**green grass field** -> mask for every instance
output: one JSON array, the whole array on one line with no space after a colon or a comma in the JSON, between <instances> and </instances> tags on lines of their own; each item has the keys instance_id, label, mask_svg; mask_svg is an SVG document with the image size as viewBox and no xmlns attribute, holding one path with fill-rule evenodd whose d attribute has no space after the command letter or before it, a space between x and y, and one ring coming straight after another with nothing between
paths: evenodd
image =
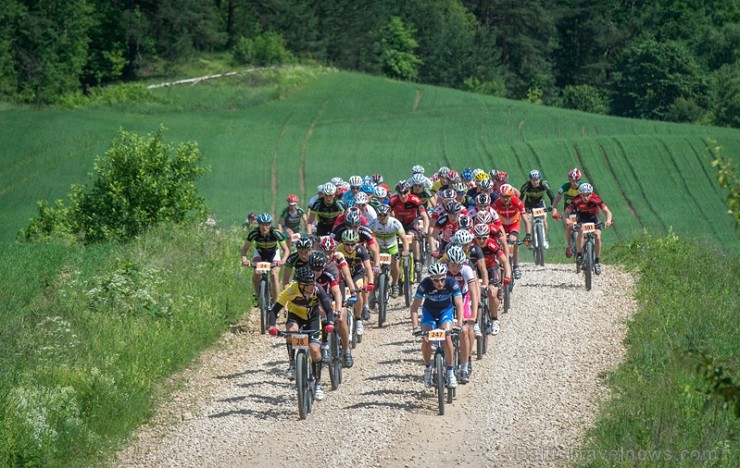
<instances>
[{"instance_id":1,"label":"green grass field","mask_svg":"<svg viewBox=\"0 0 740 468\"><path fill-rule=\"evenodd\" d=\"M443 164L459 169L467 166L507 170L515 187L524 182L529 169L540 168L554 187L563 184L568 170L578 165L614 212L616 224L606 241L628 238L645 229L657 236L672 228L679 234L697 236L739 248L731 217L727 217L723 191L717 186L705 147L705 138L712 138L724 146L729 156L740 150L740 130L613 118L583 113L344 72L296 69L275 79L257 74L152 90L154 101L63 110L10 109L2 111L0 165L0 240L11 240L35 213L36 200L66 197L71 183L85 182L95 157L106 150L119 127L144 134L156 130L161 123L169 129L164 138L173 141L196 140L213 171L200 182L208 205L219 220L227 225L242 221L247 211L279 211L287 193L298 192L304 200L312 195L316 186L331 177L382 172L390 184L409 174L412 164L423 164L430 173Z\"/></svg>"}]
</instances>

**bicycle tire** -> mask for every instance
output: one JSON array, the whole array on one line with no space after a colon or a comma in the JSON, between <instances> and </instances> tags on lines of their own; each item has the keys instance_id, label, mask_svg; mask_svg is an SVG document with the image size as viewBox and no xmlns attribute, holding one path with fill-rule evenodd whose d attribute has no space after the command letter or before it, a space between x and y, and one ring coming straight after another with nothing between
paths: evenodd
<instances>
[{"instance_id":1,"label":"bicycle tire","mask_svg":"<svg viewBox=\"0 0 740 468\"><path fill-rule=\"evenodd\" d=\"M411 270L409 257L407 257L403 267L404 273L404 279L403 283L404 287L404 293L405 303L406 307L409 307L411 303Z\"/></svg>"},{"instance_id":2,"label":"bicycle tire","mask_svg":"<svg viewBox=\"0 0 740 468\"><path fill-rule=\"evenodd\" d=\"M459 342L460 337L461 336L457 335L452 337L453 343L453 373L459 378L458 372L460 368ZM447 403L450 404L452 403L455 396L456 390L455 388L447 388Z\"/></svg>"},{"instance_id":3,"label":"bicycle tire","mask_svg":"<svg viewBox=\"0 0 740 468\"><path fill-rule=\"evenodd\" d=\"M593 261L593 245L591 240L587 239L584 245L583 260L582 259L583 264L582 267L584 272L585 286L587 291L591 291L592 285Z\"/></svg>"},{"instance_id":4,"label":"bicycle tire","mask_svg":"<svg viewBox=\"0 0 740 468\"><path fill-rule=\"evenodd\" d=\"M487 345L488 335L491 326L490 321L490 315L489 308L487 304L487 299L482 298L481 301L482 306L481 306L479 314L479 326L481 330L481 336L476 339L477 360L481 360L487 351Z\"/></svg>"},{"instance_id":5,"label":"bicycle tire","mask_svg":"<svg viewBox=\"0 0 740 468\"><path fill-rule=\"evenodd\" d=\"M511 304L511 286L514 280L513 275L510 284L506 285L502 283L501 286L503 289L503 312L508 314Z\"/></svg>"},{"instance_id":6,"label":"bicycle tire","mask_svg":"<svg viewBox=\"0 0 740 468\"><path fill-rule=\"evenodd\" d=\"M436 384L438 403L439 415L444 415L445 409L445 372L444 359L443 354L439 353L435 353Z\"/></svg>"},{"instance_id":7,"label":"bicycle tire","mask_svg":"<svg viewBox=\"0 0 740 468\"><path fill-rule=\"evenodd\" d=\"M269 300L268 295L268 285L266 279L261 279L259 285L259 295L258 297L260 313L260 328L261 334L265 334L267 329L268 303Z\"/></svg>"},{"instance_id":8,"label":"bicycle tire","mask_svg":"<svg viewBox=\"0 0 740 468\"><path fill-rule=\"evenodd\" d=\"M537 258L538 255L539 259L536 258L536 263L541 266L545 266L544 257L544 239L545 241L544 227L543 223L535 223L535 234L537 238L536 242L535 253Z\"/></svg>"},{"instance_id":9,"label":"bicycle tire","mask_svg":"<svg viewBox=\"0 0 740 468\"><path fill-rule=\"evenodd\" d=\"M576 237L572 235L571 244L573 254L573 258L575 263L576 269L576 273L579 274L581 270L581 266L578 264L577 257L576 246L577 242L576 241Z\"/></svg>"},{"instance_id":10,"label":"bicycle tire","mask_svg":"<svg viewBox=\"0 0 740 468\"><path fill-rule=\"evenodd\" d=\"M355 325L354 312L351 306L346 308L346 320L349 332L350 345L351 349L355 349L357 344L356 337L356 330Z\"/></svg>"},{"instance_id":11,"label":"bicycle tire","mask_svg":"<svg viewBox=\"0 0 740 468\"><path fill-rule=\"evenodd\" d=\"M341 383L341 358L339 350L338 337L335 329L328 337L328 342L330 355L329 364L329 373L332 391L337 389Z\"/></svg>"},{"instance_id":12,"label":"bicycle tire","mask_svg":"<svg viewBox=\"0 0 740 468\"><path fill-rule=\"evenodd\" d=\"M306 363L307 359L305 353L299 351L296 355L296 385L298 401L299 417L304 420L306 419L310 410L309 394L309 387L308 376L306 372Z\"/></svg>"},{"instance_id":13,"label":"bicycle tire","mask_svg":"<svg viewBox=\"0 0 740 468\"><path fill-rule=\"evenodd\" d=\"M378 301L378 326L383 327L385 323L386 319L386 315L388 300L388 279L386 274L383 272L379 275L378 284L378 289L377 293Z\"/></svg>"}]
</instances>

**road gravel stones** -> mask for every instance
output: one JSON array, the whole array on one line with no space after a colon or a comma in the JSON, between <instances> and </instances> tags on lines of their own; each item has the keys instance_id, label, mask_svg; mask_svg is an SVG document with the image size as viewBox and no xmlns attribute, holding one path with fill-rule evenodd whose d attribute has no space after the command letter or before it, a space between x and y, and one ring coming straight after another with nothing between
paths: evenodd
<instances>
[{"instance_id":1,"label":"road gravel stones","mask_svg":"<svg viewBox=\"0 0 740 468\"><path fill-rule=\"evenodd\" d=\"M345 370L343 383L337 391L330 391L328 372L324 369L326 399L315 404L307 420L298 420L295 386L283 376L288 364L283 340L253 333L259 324L246 323L223 336L216 347L205 352L192 366L174 378L179 389L161 407L151 424L139 429L111 464L123 467L231 467L235 466L294 467L312 458L318 466L393 466L406 467L457 464L468 466L564 466L573 460L584 432L593 422L601 401L609 397L603 379L624 357L625 323L636 310L633 276L607 265L589 293L583 286L583 279L568 265L534 266L526 263L513 295L512 312L501 316L501 333L489 339L489 352L482 361L475 361L470 384L458 386L457 399L438 417L434 390L423 388L420 346L411 335L410 318L401 298L391 301L386 328L378 329L375 313L365 338L355 351L355 367Z\"/></svg>"}]
</instances>

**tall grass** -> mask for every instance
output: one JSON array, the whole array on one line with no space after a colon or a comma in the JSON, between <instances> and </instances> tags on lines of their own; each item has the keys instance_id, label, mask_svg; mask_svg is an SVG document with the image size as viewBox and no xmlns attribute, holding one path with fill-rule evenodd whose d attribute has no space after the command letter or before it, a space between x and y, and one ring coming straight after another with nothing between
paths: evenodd
<instances>
[{"instance_id":1,"label":"tall grass","mask_svg":"<svg viewBox=\"0 0 740 468\"><path fill-rule=\"evenodd\" d=\"M614 249L616 259L637 270L639 277L637 296L641 304L640 311L629 324L627 340L627 359L607 380L613 396L607 403L580 456L584 466L642 465L649 466L740 466L740 420L727 408L706 396L709 384L697 370L702 360L691 352L692 348L706 351L715 361L735 370L733 377L736 385L740 377L740 322L737 317L740 310L740 264L738 256L717 249L680 240L673 235L660 238L647 236L622 244Z\"/></svg>"},{"instance_id":2,"label":"tall grass","mask_svg":"<svg viewBox=\"0 0 740 468\"><path fill-rule=\"evenodd\" d=\"M45 244L9 246L3 249L0 307L5 311L0 326L0 434L0 466L83 466L100 459L152 413L164 379L189 363L201 350L216 340L229 323L235 322L251 307L245 276L236 259L242 241L237 232L226 232L198 227L160 227L126 245L102 244L85 247Z\"/></svg>"}]
</instances>

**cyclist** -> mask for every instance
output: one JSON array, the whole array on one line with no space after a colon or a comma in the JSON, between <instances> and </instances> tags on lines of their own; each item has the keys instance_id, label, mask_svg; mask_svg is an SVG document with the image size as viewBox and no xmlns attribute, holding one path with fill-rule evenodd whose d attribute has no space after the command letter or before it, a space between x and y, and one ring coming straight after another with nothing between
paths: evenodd
<instances>
[{"instance_id":1,"label":"cyclist","mask_svg":"<svg viewBox=\"0 0 740 468\"><path fill-rule=\"evenodd\" d=\"M455 182L452 187L455 192L455 200L460 203L463 207L467 208L471 208L474 204L474 199L467 196L468 188L464 183L460 182Z\"/></svg>"},{"instance_id":2,"label":"cyclist","mask_svg":"<svg viewBox=\"0 0 740 468\"><path fill-rule=\"evenodd\" d=\"M579 195L579 188L582 183L581 181L582 175L578 168L573 168L568 175L568 182L565 183L559 188L558 193L553 202L552 206L556 208L561 198L564 200L564 207L569 206L572 200ZM566 215L563 220L565 224L566 256L568 258L572 257L573 253L570 243L572 224ZM554 214L552 219L558 219Z\"/></svg>"},{"instance_id":3,"label":"cyclist","mask_svg":"<svg viewBox=\"0 0 740 468\"><path fill-rule=\"evenodd\" d=\"M433 228L431 239L434 239L434 244L439 246L436 250L432 252L432 257L438 257L444 253L446 245L450 243L453 236L459 227L458 222L463 210L463 206L455 200L448 202L445 206L445 214L439 217Z\"/></svg>"},{"instance_id":4,"label":"cyclist","mask_svg":"<svg viewBox=\"0 0 740 468\"><path fill-rule=\"evenodd\" d=\"M253 212L249 212L242 226L245 229L249 232L254 229L258 227L257 218L257 213Z\"/></svg>"},{"instance_id":5,"label":"cyclist","mask_svg":"<svg viewBox=\"0 0 740 468\"><path fill-rule=\"evenodd\" d=\"M412 177L416 175L416 174L420 174L423 179L423 184L426 189L431 189L433 185L433 181L429 178L424 175L425 171L424 166L416 165L412 167Z\"/></svg>"},{"instance_id":6,"label":"cyclist","mask_svg":"<svg viewBox=\"0 0 740 468\"><path fill-rule=\"evenodd\" d=\"M297 206L298 200L298 195L292 194L287 197L288 206L283 209L278 219L278 225L285 234L288 247L290 250L292 247L292 241L291 237L293 233L301 233L300 227L302 222L304 226L307 225L307 216L304 210Z\"/></svg>"},{"instance_id":7,"label":"cyclist","mask_svg":"<svg viewBox=\"0 0 740 468\"><path fill-rule=\"evenodd\" d=\"M466 167L461 171L460 176L462 181L469 190L476 186L474 178L475 174L472 168Z\"/></svg>"},{"instance_id":8,"label":"cyclist","mask_svg":"<svg viewBox=\"0 0 740 468\"><path fill-rule=\"evenodd\" d=\"M429 188L427 188L426 179L422 174L414 174L411 178L407 180L407 184L411 187L411 193L417 196L421 199L422 203L427 210L435 205L436 201L436 198Z\"/></svg>"},{"instance_id":9,"label":"cyclist","mask_svg":"<svg viewBox=\"0 0 740 468\"><path fill-rule=\"evenodd\" d=\"M282 286L284 290L289 283L294 270L307 265L311 253L312 243L311 239L305 236L303 236L295 242L296 250L288 256L285 262L283 270Z\"/></svg>"},{"instance_id":10,"label":"cyclist","mask_svg":"<svg viewBox=\"0 0 740 468\"><path fill-rule=\"evenodd\" d=\"M401 181L395 186L396 194L391 198L389 203L393 214L402 224L407 233L413 235L412 245L414 265L415 271L421 271L419 243L427 233L429 228L429 218L420 198L410 193L410 188L406 181ZM422 220L421 232L417 229L416 222L418 216Z\"/></svg>"},{"instance_id":11,"label":"cyclist","mask_svg":"<svg viewBox=\"0 0 740 468\"><path fill-rule=\"evenodd\" d=\"M480 290L477 277L468 262L467 257L461 246L452 244L446 253L448 260L447 264L448 275L456 280L461 291L463 302L463 325L460 340L460 360L461 364L460 377L460 383L465 384L470 381L469 361L472 350L475 345L475 336L473 329L477 324L477 318Z\"/></svg>"},{"instance_id":12,"label":"cyclist","mask_svg":"<svg viewBox=\"0 0 740 468\"><path fill-rule=\"evenodd\" d=\"M520 220L523 219L526 231L524 242L528 244L531 239L531 225L529 215L526 213L523 202L515 195L515 189L509 184L503 184L499 190L500 197L493 203L493 207L498 213L502 223L504 230L507 234L509 239L514 245L512 254L513 258L513 273L515 279L520 279L521 273L518 262L518 249L517 240L519 236Z\"/></svg>"},{"instance_id":13,"label":"cyclist","mask_svg":"<svg viewBox=\"0 0 740 468\"><path fill-rule=\"evenodd\" d=\"M398 257L399 251L397 239L401 239L403 247L401 253L402 256L407 256L409 252L409 241L402 224L399 220L394 217L390 216L391 209L389 205L380 205L377 210L377 219L370 223L369 227L373 232L379 247L380 253L387 253L392 255L391 266L391 296L394 298L398 297L399 293L398 281L400 272Z\"/></svg>"},{"instance_id":14,"label":"cyclist","mask_svg":"<svg viewBox=\"0 0 740 468\"><path fill-rule=\"evenodd\" d=\"M334 309L340 312L340 319L336 323L339 330L344 367L349 368L353 366L354 362L350 352L351 347L349 343L349 330L346 320L346 310L343 306L342 293L340 286L340 275L335 262L329 262L328 258L322 250L312 251L308 259L308 267L316 274L316 283L328 293L334 302ZM325 346L322 341L322 348Z\"/></svg>"},{"instance_id":15,"label":"cyclist","mask_svg":"<svg viewBox=\"0 0 740 468\"><path fill-rule=\"evenodd\" d=\"M369 196L365 192L361 192L354 196L354 204L358 209L363 217L369 222L373 220L377 219L377 214L375 208L369 204L370 200Z\"/></svg>"},{"instance_id":16,"label":"cyclist","mask_svg":"<svg viewBox=\"0 0 740 468\"><path fill-rule=\"evenodd\" d=\"M383 187L388 193L390 191L390 187L386 184L384 182L383 176L379 173L374 173L371 177L373 185L376 187L381 186L379 187Z\"/></svg>"},{"instance_id":17,"label":"cyclist","mask_svg":"<svg viewBox=\"0 0 740 468\"><path fill-rule=\"evenodd\" d=\"M381 187L376 187L372 196L369 203L373 208L377 211L379 205L384 204L389 204L388 192L385 188Z\"/></svg>"},{"instance_id":18,"label":"cyclist","mask_svg":"<svg viewBox=\"0 0 740 468\"><path fill-rule=\"evenodd\" d=\"M554 196L551 188L548 182L542 179L541 171L537 170L533 170L529 172L529 181L523 184L520 191L526 209L531 211L534 208L545 208L544 195L546 194L550 200L550 203L553 209L552 213L554 219L558 219L558 214L556 206L554 203ZM545 216L544 221L545 237L543 245L546 250L550 247L547 238L548 225L547 220Z\"/></svg>"},{"instance_id":19,"label":"cyclist","mask_svg":"<svg viewBox=\"0 0 740 468\"><path fill-rule=\"evenodd\" d=\"M348 179L349 187L349 191L345 192L342 196L341 200L345 206L349 206L353 200L355 195L361 192L363 181L362 177L358 175L353 175Z\"/></svg>"},{"instance_id":20,"label":"cyclist","mask_svg":"<svg viewBox=\"0 0 740 468\"><path fill-rule=\"evenodd\" d=\"M507 256L504 253L499 243L490 237L490 226L486 224L478 224L474 227L476 243L484 256L487 275L483 282L489 300L492 323L491 334L498 334L500 327L498 319L498 311L503 292L500 288L500 284L507 285L511 283L511 271ZM502 268L504 272L503 277L499 274Z\"/></svg>"},{"instance_id":21,"label":"cyclist","mask_svg":"<svg viewBox=\"0 0 740 468\"><path fill-rule=\"evenodd\" d=\"M447 266L443 263L435 263L429 266L429 276L423 279L419 284L410 308L410 314L413 332L419 331L419 321L418 312L420 305L422 309L421 331L427 331L438 328L449 330L453 328L453 324L460 328L464 316L462 296L458 283L451 277L447 276ZM447 386L451 388L457 388L457 380L453 370L454 348L451 338L448 334L444 344L447 369ZM428 387L433 386L432 377L433 366L432 361L431 344L426 337L422 342L422 354L425 365L424 384Z\"/></svg>"},{"instance_id":22,"label":"cyclist","mask_svg":"<svg viewBox=\"0 0 740 468\"><path fill-rule=\"evenodd\" d=\"M330 182L328 182L320 187L320 198L315 201L310 207L307 228L309 234L312 234L312 223L316 222L316 230L315 235L320 236L329 235L337 217L344 212L345 206L340 200L335 199L336 191L336 186Z\"/></svg>"},{"instance_id":23,"label":"cyclist","mask_svg":"<svg viewBox=\"0 0 740 468\"><path fill-rule=\"evenodd\" d=\"M350 270L354 287L353 291L357 296L358 300L354 305L355 319L357 322L357 334L362 335L364 331L363 320L367 320L371 317L367 302L367 298L365 294L358 294L361 292L372 292L374 289L374 272L370 261L370 257L367 250L360 242L360 237L357 231L350 229L345 229L341 236L342 242L338 245L337 251L344 256ZM365 278L367 275L367 284L365 284Z\"/></svg>"},{"instance_id":24,"label":"cyclist","mask_svg":"<svg viewBox=\"0 0 740 468\"><path fill-rule=\"evenodd\" d=\"M271 286L273 298L278 296L279 273L280 267L290 255L290 252L285 241L285 235L272 225L273 220L271 215L267 213L262 213L257 217L258 227L250 231L244 244L241 251L241 258L243 266L253 266L262 261L271 263ZM255 292L259 290L260 275L252 274L252 281ZM252 243L255 243L255 248L254 255L251 261L246 257Z\"/></svg>"},{"instance_id":25,"label":"cyclist","mask_svg":"<svg viewBox=\"0 0 740 468\"><path fill-rule=\"evenodd\" d=\"M612 214L608 207L594 191L592 186L588 183L584 183L579 186L579 196L572 199L571 203L565 208L565 215L567 216L574 211L577 215L576 223L580 224L585 223L599 223L599 210L603 211L606 215L605 227L612 226ZM594 271L598 276L601 272L600 258L601 246L601 230L596 228L595 247L594 252L595 256ZM583 239L582 232L579 232L577 242L577 260L580 265L582 259Z\"/></svg>"},{"instance_id":26,"label":"cyclist","mask_svg":"<svg viewBox=\"0 0 740 468\"><path fill-rule=\"evenodd\" d=\"M441 190L443 190L451 187L452 182L449 177L450 169L443 165L433 177L432 180L434 181L431 190L433 193L437 193Z\"/></svg>"},{"instance_id":27,"label":"cyclist","mask_svg":"<svg viewBox=\"0 0 740 468\"><path fill-rule=\"evenodd\" d=\"M333 332L333 312L331 306L331 300L324 290L316 287L316 275L309 267L303 267L296 270L294 282L278 296L276 303L272 307L269 319L270 326L268 330L269 334L277 337L276 316L285 307L288 312L286 326L287 332L297 332L301 329L321 330L321 315L328 316L327 325L324 330L328 333ZM315 400L324 400L324 393L320 383L322 366L322 360L320 346L319 331L311 336L309 346L313 362L313 371L315 382ZM287 377L292 380L295 378L295 355L289 342L287 342L289 361L289 367L286 373ZM323 315L319 309L323 310Z\"/></svg>"}]
</instances>

